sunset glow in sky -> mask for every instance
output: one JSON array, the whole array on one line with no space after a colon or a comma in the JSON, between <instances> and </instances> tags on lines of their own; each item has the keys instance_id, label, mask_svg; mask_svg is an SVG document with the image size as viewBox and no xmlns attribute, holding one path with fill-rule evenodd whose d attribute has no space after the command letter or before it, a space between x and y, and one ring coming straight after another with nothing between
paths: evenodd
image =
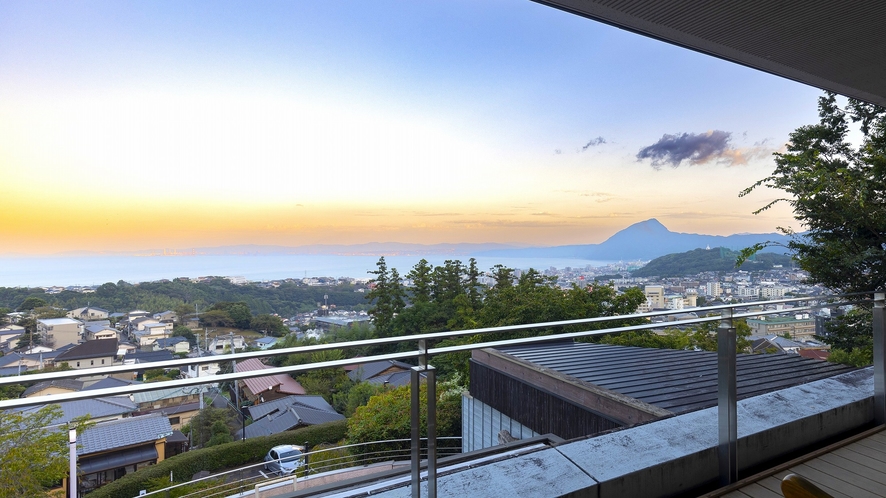
<instances>
[{"instance_id":1,"label":"sunset glow in sky","mask_svg":"<svg viewBox=\"0 0 886 498\"><path fill-rule=\"evenodd\" d=\"M783 146L793 128L815 121L818 90L522 0L401 2L207 2L45 1L0 1L0 177L4 186L0 254L44 254L77 250L130 250L246 244L302 245L376 242L494 242L540 245L597 243L633 223L654 217L673 231L715 234L775 231L776 226L796 226L785 206L755 216L751 213L777 195L761 191L740 199L737 192L772 171L771 153Z\"/></svg>"}]
</instances>

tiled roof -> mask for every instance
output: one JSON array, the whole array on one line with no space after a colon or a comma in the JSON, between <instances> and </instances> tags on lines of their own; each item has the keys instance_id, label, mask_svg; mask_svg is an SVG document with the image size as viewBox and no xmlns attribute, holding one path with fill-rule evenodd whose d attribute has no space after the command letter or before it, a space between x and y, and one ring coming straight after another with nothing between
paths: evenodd
<instances>
[{"instance_id":1,"label":"tiled roof","mask_svg":"<svg viewBox=\"0 0 886 498\"><path fill-rule=\"evenodd\" d=\"M137 392L132 394L133 400L139 404L157 401L160 400L180 397L184 397L197 394L201 391L208 392L208 386L184 386L176 388L160 389L152 391Z\"/></svg>"},{"instance_id":2,"label":"tiled roof","mask_svg":"<svg viewBox=\"0 0 886 498\"><path fill-rule=\"evenodd\" d=\"M384 360L382 361L372 362L359 365L348 374L350 378L356 382L367 380L377 376L386 370L392 368L397 368L405 370L411 369L412 365L402 362L394 360Z\"/></svg>"},{"instance_id":3,"label":"tiled roof","mask_svg":"<svg viewBox=\"0 0 886 498\"><path fill-rule=\"evenodd\" d=\"M140 382L132 380L127 380L121 379L114 377L107 377L100 380L83 388L83 391L126 386L136 384L140 384Z\"/></svg>"},{"instance_id":4,"label":"tiled roof","mask_svg":"<svg viewBox=\"0 0 886 498\"><path fill-rule=\"evenodd\" d=\"M165 349L161 349L156 351L138 351L138 350L128 353L124 357L124 362L133 361L136 363L149 363L170 360L174 359L173 353Z\"/></svg>"},{"instance_id":5,"label":"tiled roof","mask_svg":"<svg viewBox=\"0 0 886 498\"><path fill-rule=\"evenodd\" d=\"M99 423L83 432L78 438L77 455L85 455L135 445L160 439L172 434L172 428L167 418L159 413L144 416L127 418L113 421Z\"/></svg>"},{"instance_id":6,"label":"tiled roof","mask_svg":"<svg viewBox=\"0 0 886 498\"><path fill-rule=\"evenodd\" d=\"M242 379L249 391L255 394L270 390L275 390L279 392L291 394L306 394L306 392L300 384L289 376L284 374ZM237 372L253 371L273 368L265 365L258 359L251 358L237 363L236 368Z\"/></svg>"},{"instance_id":7,"label":"tiled roof","mask_svg":"<svg viewBox=\"0 0 886 498\"><path fill-rule=\"evenodd\" d=\"M111 356L116 356L118 343L116 338L108 339L93 340L77 345L69 350L55 357L55 362Z\"/></svg>"},{"instance_id":8,"label":"tiled roof","mask_svg":"<svg viewBox=\"0 0 886 498\"><path fill-rule=\"evenodd\" d=\"M53 421L53 424L63 424L69 422L75 418L89 415L90 418L99 418L117 415L123 416L131 413L138 408L127 396L112 396L103 398L68 401L57 403L61 408L63 412L62 417ZM31 413L38 411L43 406L23 408L22 412Z\"/></svg>"},{"instance_id":9,"label":"tiled roof","mask_svg":"<svg viewBox=\"0 0 886 498\"><path fill-rule=\"evenodd\" d=\"M320 424L345 419L342 415L337 413L321 396L290 396L283 398L249 407L248 410L254 422L246 427L246 437L248 438L279 433L300 426Z\"/></svg>"},{"instance_id":10,"label":"tiled roof","mask_svg":"<svg viewBox=\"0 0 886 498\"><path fill-rule=\"evenodd\" d=\"M21 397L27 397L42 390L53 387L73 391L78 391L82 390L84 385L83 381L72 379L53 379L55 380L40 382L35 384L24 391Z\"/></svg>"}]
</instances>

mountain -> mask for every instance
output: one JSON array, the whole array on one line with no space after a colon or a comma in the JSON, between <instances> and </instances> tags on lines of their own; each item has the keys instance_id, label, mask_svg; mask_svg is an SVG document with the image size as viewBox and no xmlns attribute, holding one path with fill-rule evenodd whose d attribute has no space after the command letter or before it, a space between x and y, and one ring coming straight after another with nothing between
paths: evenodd
<instances>
[{"instance_id":1,"label":"mountain","mask_svg":"<svg viewBox=\"0 0 886 498\"><path fill-rule=\"evenodd\" d=\"M760 242L771 241L786 244L790 238L779 233L749 234L737 234L725 236L671 232L655 218L636 223L618 232L600 244L594 244L497 250L485 251L476 255L504 257L546 257L582 259L604 261L633 260L649 260L669 254L683 252L710 247L723 247L733 250L738 250ZM770 247L763 252L785 253L784 249L780 247Z\"/></svg>"},{"instance_id":2,"label":"mountain","mask_svg":"<svg viewBox=\"0 0 886 498\"><path fill-rule=\"evenodd\" d=\"M696 249L687 252L670 254L653 259L645 266L630 273L634 277L648 277L652 276L665 277L675 277L698 274L704 272L721 271L728 272L735 271L735 262L739 252L718 247L709 249ZM792 263L791 257L786 255L770 253L762 253L756 255L753 259L745 262L739 269L750 271L767 270L778 264L788 268Z\"/></svg>"}]
</instances>

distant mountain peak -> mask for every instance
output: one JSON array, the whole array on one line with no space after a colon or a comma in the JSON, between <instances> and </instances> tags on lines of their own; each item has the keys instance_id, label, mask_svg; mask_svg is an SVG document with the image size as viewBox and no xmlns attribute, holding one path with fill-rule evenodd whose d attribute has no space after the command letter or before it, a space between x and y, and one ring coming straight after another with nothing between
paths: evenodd
<instances>
[{"instance_id":1,"label":"distant mountain peak","mask_svg":"<svg viewBox=\"0 0 886 498\"><path fill-rule=\"evenodd\" d=\"M636 223L628 227L623 231L636 230L641 230L649 232L669 232L671 231L655 218L652 218L647 220Z\"/></svg>"}]
</instances>

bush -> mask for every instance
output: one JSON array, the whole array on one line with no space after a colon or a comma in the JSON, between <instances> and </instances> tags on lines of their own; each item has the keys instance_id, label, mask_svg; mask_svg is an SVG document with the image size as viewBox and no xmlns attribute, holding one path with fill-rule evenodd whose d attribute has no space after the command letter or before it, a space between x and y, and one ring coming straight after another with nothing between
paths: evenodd
<instances>
[{"instance_id":1,"label":"bush","mask_svg":"<svg viewBox=\"0 0 886 498\"><path fill-rule=\"evenodd\" d=\"M229 443L184 453L169 458L157 464L127 475L90 493L90 498L114 498L124 496L138 496L140 490L148 489L153 479L156 484L158 478L167 478L172 471L176 483L188 482L195 473L205 470L213 472L245 465L260 463L267 452L271 447L282 444L307 444L311 447L324 443L336 442L344 438L347 432L347 422L343 420L282 433Z\"/></svg>"}]
</instances>

